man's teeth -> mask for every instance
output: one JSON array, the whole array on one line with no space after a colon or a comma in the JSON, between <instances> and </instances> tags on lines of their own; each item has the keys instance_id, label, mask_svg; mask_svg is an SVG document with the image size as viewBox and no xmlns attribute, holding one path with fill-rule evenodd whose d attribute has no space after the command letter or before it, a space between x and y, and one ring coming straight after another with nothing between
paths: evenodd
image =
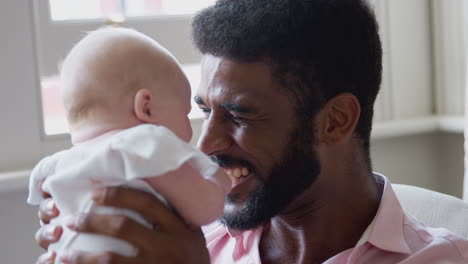
<instances>
[{"instance_id":1,"label":"man's teeth","mask_svg":"<svg viewBox=\"0 0 468 264\"><path fill-rule=\"evenodd\" d=\"M240 179L242 177L248 176L250 173L249 169L244 167L244 168L226 169L226 172L228 176L232 179L233 183L237 183Z\"/></svg>"},{"instance_id":2,"label":"man's teeth","mask_svg":"<svg viewBox=\"0 0 468 264\"><path fill-rule=\"evenodd\" d=\"M242 174L241 170L239 168L235 168L237 169L234 169L234 177L239 178Z\"/></svg>"}]
</instances>

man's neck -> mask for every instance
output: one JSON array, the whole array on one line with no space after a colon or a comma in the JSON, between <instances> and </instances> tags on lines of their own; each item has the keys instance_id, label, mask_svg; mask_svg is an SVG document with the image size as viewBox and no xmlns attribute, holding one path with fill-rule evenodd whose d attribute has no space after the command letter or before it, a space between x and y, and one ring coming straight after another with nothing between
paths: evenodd
<instances>
[{"instance_id":1,"label":"man's neck","mask_svg":"<svg viewBox=\"0 0 468 264\"><path fill-rule=\"evenodd\" d=\"M272 219L270 227L263 232L260 244L260 253L263 263L320 263L347 249L354 247L375 216L380 202L381 193L377 191L376 184L369 172L364 175L348 175L342 179L354 179L334 184L326 184L328 177L320 177L316 180L322 182L314 184L290 206L280 214Z\"/></svg>"}]
</instances>

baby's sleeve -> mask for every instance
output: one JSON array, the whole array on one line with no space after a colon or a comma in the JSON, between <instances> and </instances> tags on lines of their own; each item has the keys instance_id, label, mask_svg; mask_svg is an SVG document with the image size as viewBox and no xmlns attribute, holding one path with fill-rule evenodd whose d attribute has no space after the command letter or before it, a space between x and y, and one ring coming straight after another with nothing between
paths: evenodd
<instances>
[{"instance_id":1,"label":"baby's sleeve","mask_svg":"<svg viewBox=\"0 0 468 264\"><path fill-rule=\"evenodd\" d=\"M215 163L211 161L208 157L192 146L180 139L171 131L165 127L145 124L124 131L115 136L111 142L110 151L117 152L124 165L125 175L126 180L130 180L158 176L177 169L185 163L190 161L191 165L195 167L203 177L209 177L215 173L218 167Z\"/></svg>"},{"instance_id":2,"label":"baby's sleeve","mask_svg":"<svg viewBox=\"0 0 468 264\"><path fill-rule=\"evenodd\" d=\"M34 168L31 173L29 180L29 193L28 197L27 202L32 205L38 205L43 199L41 190L39 185L41 181L45 180L48 176L53 174L55 169L56 159L52 156L47 156L40 161Z\"/></svg>"},{"instance_id":3,"label":"baby's sleeve","mask_svg":"<svg viewBox=\"0 0 468 264\"><path fill-rule=\"evenodd\" d=\"M187 222L197 225L205 225L219 218L223 210L225 197L231 186L231 182L217 164L199 150L180 139L167 128L150 125L140 125L139 127L130 129L119 134L111 144L111 150L116 152L123 163L126 180L132 180L145 177L149 182Z\"/></svg>"}]
</instances>

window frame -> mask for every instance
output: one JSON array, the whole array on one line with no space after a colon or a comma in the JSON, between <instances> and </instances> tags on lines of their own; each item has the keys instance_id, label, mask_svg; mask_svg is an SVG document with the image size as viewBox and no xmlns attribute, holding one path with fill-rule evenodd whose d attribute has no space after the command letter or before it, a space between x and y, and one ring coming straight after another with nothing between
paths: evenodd
<instances>
[{"instance_id":1,"label":"window frame","mask_svg":"<svg viewBox=\"0 0 468 264\"><path fill-rule=\"evenodd\" d=\"M57 72L57 62L68 52L70 48L88 32L109 24L108 19L93 19L75 20L55 21L51 19L50 13L49 0L42 1L33 1L36 38L37 53L42 55L38 58L40 73L44 76ZM128 17L120 24L125 27L133 28L144 33L157 40L172 53L174 54L181 64L195 63L200 60L200 55L193 46L190 39L190 22L194 14L188 14L186 15L164 15L137 17ZM174 32L180 32L175 35Z\"/></svg>"}]
</instances>

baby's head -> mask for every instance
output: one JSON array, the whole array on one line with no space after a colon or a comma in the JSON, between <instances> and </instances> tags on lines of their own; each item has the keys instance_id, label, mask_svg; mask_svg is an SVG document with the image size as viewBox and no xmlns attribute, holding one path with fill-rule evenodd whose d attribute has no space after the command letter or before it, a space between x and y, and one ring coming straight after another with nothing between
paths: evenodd
<instances>
[{"instance_id":1,"label":"baby's head","mask_svg":"<svg viewBox=\"0 0 468 264\"><path fill-rule=\"evenodd\" d=\"M62 88L61 92L73 141L83 141L112 130L128 128L143 123L151 123L167 127L183 140L189 141L192 135L192 131L187 115L190 110L190 86L176 59L164 48L151 38L134 30L121 28L103 28L90 33L73 47L63 63L60 76Z\"/></svg>"}]
</instances>

